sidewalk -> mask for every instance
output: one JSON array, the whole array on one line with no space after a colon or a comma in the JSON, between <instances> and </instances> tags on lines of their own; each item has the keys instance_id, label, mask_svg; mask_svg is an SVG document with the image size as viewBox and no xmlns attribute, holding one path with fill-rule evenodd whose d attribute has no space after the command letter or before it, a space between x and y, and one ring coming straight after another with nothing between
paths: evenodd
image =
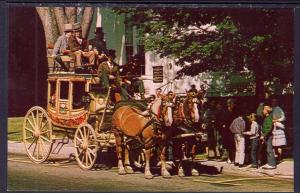
<instances>
[{"instance_id":1,"label":"sidewalk","mask_svg":"<svg viewBox=\"0 0 300 193\"><path fill-rule=\"evenodd\" d=\"M294 161L284 161L278 165L276 169L272 170L256 169L249 168L247 167L240 169L232 164L228 164L227 162L212 161L204 160L198 160L200 161L202 165L213 166L219 169L223 167L222 173L226 173L231 174L236 174L256 177L263 176L271 176L288 178L293 179L294 177ZM71 155L70 154L74 152L74 148L72 143L70 140L70 143L63 146L59 152L57 152L60 146L59 145L56 149L57 144L56 142L53 146L54 153L51 154L50 157L63 158L67 158ZM8 151L9 153L20 154L26 154L26 151L23 143L21 142L8 141Z\"/></svg>"},{"instance_id":2,"label":"sidewalk","mask_svg":"<svg viewBox=\"0 0 300 193\"><path fill-rule=\"evenodd\" d=\"M54 143L52 148L52 152L53 152L50 156L50 157L61 158L68 158L72 152L73 154L74 152L74 148L72 143L71 140L69 144L65 144L60 150L59 149L61 147L61 144L58 145L58 143ZM22 154L27 155L26 152L25 146L24 146L23 142L9 141L8 142L8 153L18 154ZM59 152L57 151L59 150Z\"/></svg>"},{"instance_id":3,"label":"sidewalk","mask_svg":"<svg viewBox=\"0 0 300 193\"><path fill-rule=\"evenodd\" d=\"M238 174L252 176L257 176L257 177L261 176L280 177L293 179L294 177L294 161L290 160L292 161L284 161L277 165L277 168L273 170L265 170L260 167L259 169L251 168L248 166L240 169L232 164L228 164L227 162L209 161L203 161L200 163L202 163L209 166L214 166L219 168L223 167L223 172L225 173Z\"/></svg>"}]
</instances>

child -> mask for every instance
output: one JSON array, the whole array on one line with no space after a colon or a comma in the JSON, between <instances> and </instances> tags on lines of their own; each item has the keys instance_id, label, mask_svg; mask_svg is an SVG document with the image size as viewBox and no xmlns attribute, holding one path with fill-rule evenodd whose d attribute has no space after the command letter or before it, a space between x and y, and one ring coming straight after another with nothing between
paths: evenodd
<instances>
[{"instance_id":1,"label":"child","mask_svg":"<svg viewBox=\"0 0 300 193\"><path fill-rule=\"evenodd\" d=\"M259 141L259 137L260 129L258 123L256 121L256 114L252 113L247 117L251 123L251 127L250 131L244 132L242 133L245 135L249 135L251 146L251 159L252 163L250 167L251 168L258 168L257 158L256 158L258 146Z\"/></svg>"}]
</instances>

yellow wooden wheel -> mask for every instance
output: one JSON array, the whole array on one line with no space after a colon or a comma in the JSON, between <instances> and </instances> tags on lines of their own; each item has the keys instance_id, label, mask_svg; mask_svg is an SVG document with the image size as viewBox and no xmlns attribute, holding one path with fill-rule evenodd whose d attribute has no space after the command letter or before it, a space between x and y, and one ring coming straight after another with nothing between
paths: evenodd
<instances>
[{"instance_id":1,"label":"yellow wooden wheel","mask_svg":"<svg viewBox=\"0 0 300 193\"><path fill-rule=\"evenodd\" d=\"M97 158L98 144L96 134L93 128L90 124L86 123L84 123L78 127L75 133L74 138L75 157L80 168L87 170L92 168L93 167L95 163Z\"/></svg>"},{"instance_id":2,"label":"yellow wooden wheel","mask_svg":"<svg viewBox=\"0 0 300 193\"><path fill-rule=\"evenodd\" d=\"M42 107L36 106L29 109L24 119L23 126L23 141L28 156L33 162L37 163L41 163L45 161L49 156L51 152L53 144L52 135L52 124L50 119L47 114L47 113Z\"/></svg>"}]
</instances>

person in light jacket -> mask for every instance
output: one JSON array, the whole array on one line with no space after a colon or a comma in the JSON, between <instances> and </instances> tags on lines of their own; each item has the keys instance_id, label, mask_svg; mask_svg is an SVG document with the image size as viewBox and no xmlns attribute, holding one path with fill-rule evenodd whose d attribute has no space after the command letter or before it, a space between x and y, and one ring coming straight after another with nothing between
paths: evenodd
<instances>
[{"instance_id":1,"label":"person in light jacket","mask_svg":"<svg viewBox=\"0 0 300 193\"><path fill-rule=\"evenodd\" d=\"M56 42L53 49L52 55L55 59L60 65L63 69L64 71L68 71L69 70L68 68L62 60L61 57L63 55L68 55L70 52L69 47L69 43L73 34L73 28L72 24L65 24L64 29L64 34L60 36L59 37Z\"/></svg>"},{"instance_id":2,"label":"person in light jacket","mask_svg":"<svg viewBox=\"0 0 300 193\"><path fill-rule=\"evenodd\" d=\"M242 116L241 115L234 119L229 128L230 130L234 135L235 149L236 147L235 158L235 166L237 166L240 168L244 167L245 153L245 139L243 133L245 130L245 122Z\"/></svg>"},{"instance_id":3,"label":"person in light jacket","mask_svg":"<svg viewBox=\"0 0 300 193\"><path fill-rule=\"evenodd\" d=\"M250 168L258 168L258 164L259 166L257 159L257 151L259 143L259 139L260 127L256 121L256 115L254 112L247 117L251 123L251 126L250 131L243 132L244 135L248 135L250 139L251 147L251 160L252 164L251 164ZM259 161L260 163L260 160Z\"/></svg>"}]
</instances>

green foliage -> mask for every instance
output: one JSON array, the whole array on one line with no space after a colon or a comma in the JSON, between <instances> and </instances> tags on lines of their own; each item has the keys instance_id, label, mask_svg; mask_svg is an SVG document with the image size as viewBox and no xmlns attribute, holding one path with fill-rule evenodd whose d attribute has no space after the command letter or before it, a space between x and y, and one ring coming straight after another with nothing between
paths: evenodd
<instances>
[{"instance_id":1,"label":"green foliage","mask_svg":"<svg viewBox=\"0 0 300 193\"><path fill-rule=\"evenodd\" d=\"M119 13L126 13L128 21L138 25L145 35L142 39L146 49L160 55L160 57L167 57L174 58L176 65L182 66L181 70L177 72L179 77L184 75L195 76L202 72L221 71L227 71L238 72L246 68L254 72L257 83L270 80L275 76L283 83L293 82L293 77L291 73L293 68L293 13L291 9L231 9L185 8L123 8L114 10Z\"/></svg>"}]
</instances>

